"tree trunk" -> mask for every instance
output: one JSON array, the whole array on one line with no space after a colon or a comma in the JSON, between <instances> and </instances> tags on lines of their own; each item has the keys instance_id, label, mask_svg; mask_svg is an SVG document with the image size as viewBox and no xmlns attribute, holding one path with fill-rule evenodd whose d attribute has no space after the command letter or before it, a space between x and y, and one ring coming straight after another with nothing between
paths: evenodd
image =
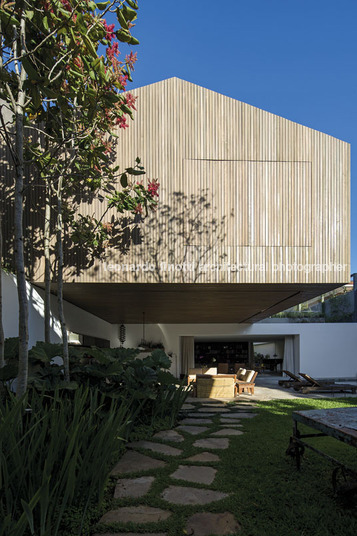
<instances>
[{"instance_id":1,"label":"tree trunk","mask_svg":"<svg viewBox=\"0 0 357 536\"><path fill-rule=\"evenodd\" d=\"M58 212L57 217L57 265L58 263L57 272L57 291L58 311L58 315L61 328L63 347L63 356L65 376L65 381L70 381L69 365L69 361L68 338L63 307L63 234L62 204L62 179L59 178L57 200L57 208Z\"/></svg>"},{"instance_id":2,"label":"tree trunk","mask_svg":"<svg viewBox=\"0 0 357 536\"><path fill-rule=\"evenodd\" d=\"M0 368L1 368L5 365L4 352L4 333L2 319L2 252L3 248L2 239L2 217L0 212Z\"/></svg>"},{"instance_id":3,"label":"tree trunk","mask_svg":"<svg viewBox=\"0 0 357 536\"><path fill-rule=\"evenodd\" d=\"M19 365L17 383L17 396L21 396L26 392L28 376L28 301L27 297L24 258L23 233L23 208L24 198L23 194L24 182L24 149L23 145L24 135L24 112L25 96L24 83L26 79L26 73L22 65L19 75L19 89L17 99L15 125L16 153L16 170L14 204L14 246L19 312ZM26 54L25 43L25 21L23 16L20 23L20 33L21 55Z\"/></svg>"},{"instance_id":4,"label":"tree trunk","mask_svg":"<svg viewBox=\"0 0 357 536\"><path fill-rule=\"evenodd\" d=\"M45 285L44 308L44 335L46 344L51 342L51 310L50 306L51 286L51 275L50 252L50 229L51 207L51 200L49 186L46 180L46 195L44 235L44 247L45 269Z\"/></svg>"}]
</instances>

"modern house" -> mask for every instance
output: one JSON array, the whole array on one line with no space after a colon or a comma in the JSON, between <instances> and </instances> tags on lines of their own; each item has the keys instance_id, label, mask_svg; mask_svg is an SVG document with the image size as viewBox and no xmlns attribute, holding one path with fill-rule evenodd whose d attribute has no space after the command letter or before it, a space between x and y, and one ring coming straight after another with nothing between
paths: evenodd
<instances>
[{"instance_id":1,"label":"modern house","mask_svg":"<svg viewBox=\"0 0 357 536\"><path fill-rule=\"evenodd\" d=\"M338 372L332 358L341 352L340 325L283 325L258 323L264 318L341 286L350 280L350 151L349 144L325 134L177 78L172 78L131 91L138 98L135 119L128 130L120 132L117 160L122 170L140 156L149 177L160 181L160 207L142 222L140 216L119 220L113 212L105 218L122 226L123 232L107 249L103 258L89 263L85 252L72 247L67 251L64 295L67 303L67 323L70 331L88 337L107 339L113 345L118 343L118 328L121 323L126 326L128 346L137 346L141 339L163 343L167 351L173 354L173 371L178 375L194 364L194 342L241 342L243 352L252 360L253 342L277 341L280 355L292 369L300 369L321 376L356 377L357 367L347 359ZM357 331L354 324L343 324L345 351L354 351L357 341ZM83 213L101 216L104 202L97 200L81 206ZM44 285L41 261L31 277L37 287ZM321 370L321 360L325 360L325 369Z\"/></svg>"}]
</instances>

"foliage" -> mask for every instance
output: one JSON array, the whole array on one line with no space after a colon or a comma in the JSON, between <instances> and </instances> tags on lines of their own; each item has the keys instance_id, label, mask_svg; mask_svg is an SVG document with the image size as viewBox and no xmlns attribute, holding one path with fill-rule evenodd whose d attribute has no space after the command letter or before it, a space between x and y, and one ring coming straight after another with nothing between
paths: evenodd
<instances>
[{"instance_id":1,"label":"foliage","mask_svg":"<svg viewBox=\"0 0 357 536\"><path fill-rule=\"evenodd\" d=\"M35 536L55 536L60 533L62 517L68 505L80 505L84 517L90 501L100 501L107 481L111 464L119 452L129 424L133 417L129 398L127 403L112 401L108 411L104 411L104 397L101 393L85 388L79 388L74 395L73 401L62 395L60 390L55 390L52 396L32 391L19 401L10 395L6 403L0 403L0 516L1 520L0 535L19 536L25 533L27 526Z\"/></svg>"},{"instance_id":2,"label":"foliage","mask_svg":"<svg viewBox=\"0 0 357 536\"><path fill-rule=\"evenodd\" d=\"M102 498L111 464L118 456L124 440L150 436L154 431L173 426L188 392L186 387L176 384L176 380L169 372L170 360L162 350L156 350L149 356L142 360L136 358L138 351L134 349L71 348L72 374L73 380L70 384L64 380L63 367L51 361L61 353L61 345L39 342L29 351L30 367L29 381L31 389L19 401L8 391L0 403L0 517L0 536L20 536L31 533L37 536L54 536L67 533L67 526L76 525L79 534L88 521L88 508L94 508ZM16 376L18 345L16 339L6 339L7 365L1 370L3 386Z\"/></svg>"},{"instance_id":3,"label":"foliage","mask_svg":"<svg viewBox=\"0 0 357 536\"><path fill-rule=\"evenodd\" d=\"M159 419L169 418L170 427L175 423L178 413L188 394L188 390L183 383L177 385L177 380L169 371L171 361L164 351L159 349L153 350L151 354L143 359L137 359L138 350L122 348L92 348L70 347L71 373L71 382L65 381L63 366L52 361L56 356L60 356L62 352L62 345L39 342L29 351L29 385L39 391L45 390L52 393L55 389L74 391L81 385L85 385L95 390L99 390L105 397L106 403L110 404L112 399L124 400L131 399L132 408L136 413L136 422L151 426ZM17 374L17 339L6 339L7 357L7 363L4 368L0 370L0 379L5 385L12 382Z\"/></svg>"},{"instance_id":4,"label":"foliage","mask_svg":"<svg viewBox=\"0 0 357 536\"><path fill-rule=\"evenodd\" d=\"M10 172L15 177L14 210L14 247L19 299L19 336L20 353L18 386L20 394L26 390L28 374L28 324L23 227L23 209L29 204L25 193L37 187L37 201L45 211L44 226L45 247L40 249L39 255L44 251L46 262L46 289L50 285L49 252L50 227L55 221L57 256L57 280L58 314L62 333L65 376L69 380L68 346L62 299L64 258L63 251L64 237L75 243L85 244L89 255L98 256L110 240L114 224L103 219L112 207L121 214L126 211L141 215L156 207L159 187L157 179L144 184L141 178L145 171L138 157L134 166L120 173L114 162L115 144L118 128L127 128L135 106L135 98L129 93L124 93L136 60L136 54L130 52L122 63L119 59L119 42L134 45L139 42L130 32L137 17L138 3L132 0L110 0L103 2L88 0L22 0L14 2L1 2L0 9L0 99L5 103L0 106L0 135L11 157ZM101 195L106 207L101 216L84 216L77 213L81 202L95 195ZM110 14L116 19L116 23L108 24L106 18ZM47 332L49 324L49 308L45 307ZM56 219L50 218L55 209Z\"/></svg>"},{"instance_id":5,"label":"foliage","mask_svg":"<svg viewBox=\"0 0 357 536\"><path fill-rule=\"evenodd\" d=\"M90 242L92 248L102 247L111 236L111 226L99 219L87 216L75 216L76 211L72 208L78 195L104 188L108 202L108 208L114 207L121 213L128 211L141 214L147 207L156 205L158 183L154 179L145 186L139 179L145 172L138 157L133 166L118 174L119 167L112 164L117 128L126 128L135 108L135 98L129 93L122 93L131 77L137 54L129 53L123 62L119 60L119 41L133 46L139 42L131 35L131 28L137 16L137 3L116 0L104 2L81 0L39 1L27 0L22 8L11 3L3 3L0 9L0 22L3 35L0 68L0 95L15 115L15 105L19 88L18 71L23 72L26 98L23 108L25 129L24 133L26 164L36 169L40 178L49 183L54 194L58 195L58 182L64 177L61 195L65 201L64 214L73 225L73 241ZM115 14L120 28L115 30L115 23L107 25L106 16L111 13ZM21 25L26 27L25 50L21 49ZM111 186L118 178L123 190L116 190ZM3 132L5 138L9 143L11 138Z\"/></svg>"}]
</instances>

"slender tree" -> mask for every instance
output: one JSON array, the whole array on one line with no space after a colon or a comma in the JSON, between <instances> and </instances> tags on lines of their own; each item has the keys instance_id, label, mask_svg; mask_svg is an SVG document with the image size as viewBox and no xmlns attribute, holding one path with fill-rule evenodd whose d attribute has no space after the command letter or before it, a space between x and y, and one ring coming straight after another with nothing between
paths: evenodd
<instances>
[{"instance_id":1,"label":"slender tree","mask_svg":"<svg viewBox=\"0 0 357 536\"><path fill-rule=\"evenodd\" d=\"M27 383L28 323L23 237L24 189L32 186L26 179L26 169L36 169L47 190L45 218L47 227L51 221L49 193L56 207L58 266L57 277L59 312L63 338L66 347L66 331L63 313L61 290L63 278L63 239L65 227L72 224L76 237L81 236L84 222L98 237L103 237L107 229L101 220L76 219L69 207L72 197L88 190L94 193L116 179L119 170L112 165L110 156L112 135L117 128L125 128L135 106L135 99L124 91L136 57L131 53L123 64L118 60L119 41L131 44L138 44L130 31L137 14L138 4L133 0L98 2L88 0L21 0L14 3L2 3L0 10L1 32L2 36L0 60L0 97L8 103L15 117L13 131L0 132L11 151L15 173L15 228L14 245L19 301L19 366L18 395L25 391ZM122 190L108 194L108 204L120 211L142 212L144 208L155 204L152 183L147 186L128 180L128 175L143 174L143 169L129 168L121 177ZM49 273L47 264L46 275L46 332L48 337L49 293ZM105 18L108 13L115 13L119 29L115 30L115 24L108 24ZM45 228L45 265L49 262L48 227ZM69 376L68 361L65 348L64 355L67 379Z\"/></svg>"},{"instance_id":2,"label":"slender tree","mask_svg":"<svg viewBox=\"0 0 357 536\"><path fill-rule=\"evenodd\" d=\"M3 324L2 317L3 319L2 312L3 308L2 307L2 271L3 267L2 258L3 251L2 226L2 215L0 211L0 369L5 365L4 352L4 333Z\"/></svg>"}]
</instances>

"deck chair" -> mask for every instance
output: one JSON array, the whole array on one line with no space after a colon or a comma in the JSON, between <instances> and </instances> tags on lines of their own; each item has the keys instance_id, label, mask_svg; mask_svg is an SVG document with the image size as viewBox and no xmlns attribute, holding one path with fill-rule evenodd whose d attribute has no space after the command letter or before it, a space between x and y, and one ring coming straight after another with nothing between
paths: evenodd
<instances>
[{"instance_id":1,"label":"deck chair","mask_svg":"<svg viewBox=\"0 0 357 536\"><path fill-rule=\"evenodd\" d=\"M335 384L335 381L323 381L317 380L305 373L299 373L300 376L309 383L313 386L319 387L319 386L327 384Z\"/></svg>"},{"instance_id":2,"label":"deck chair","mask_svg":"<svg viewBox=\"0 0 357 536\"><path fill-rule=\"evenodd\" d=\"M256 375L257 377L258 372L253 370L248 370L246 371L247 377L246 375L246 380L237 380L235 384L235 396L242 394L246 392L252 395L254 394L255 381Z\"/></svg>"},{"instance_id":3,"label":"deck chair","mask_svg":"<svg viewBox=\"0 0 357 536\"><path fill-rule=\"evenodd\" d=\"M287 370L283 370L282 372L286 374L290 379L279 380L278 383L281 386L288 388L297 386L296 387L310 384L310 382L304 381L301 378Z\"/></svg>"},{"instance_id":4,"label":"deck chair","mask_svg":"<svg viewBox=\"0 0 357 536\"><path fill-rule=\"evenodd\" d=\"M357 385L347 384L338 384L333 381L320 381L316 380L308 375L303 373L298 373L305 379L310 382L310 385L304 386L299 390L304 394L313 393L335 393L333 392L342 393L349 393L349 392L353 394L357 392Z\"/></svg>"},{"instance_id":5,"label":"deck chair","mask_svg":"<svg viewBox=\"0 0 357 536\"><path fill-rule=\"evenodd\" d=\"M331 380L332 381L322 380L317 380L305 373L299 373L299 375L304 379L299 382L300 383L297 382L293 384L294 391L298 391L307 393L309 388L321 388L325 386L329 386L334 384L335 382ZM308 389L305 392L304 389Z\"/></svg>"}]
</instances>

